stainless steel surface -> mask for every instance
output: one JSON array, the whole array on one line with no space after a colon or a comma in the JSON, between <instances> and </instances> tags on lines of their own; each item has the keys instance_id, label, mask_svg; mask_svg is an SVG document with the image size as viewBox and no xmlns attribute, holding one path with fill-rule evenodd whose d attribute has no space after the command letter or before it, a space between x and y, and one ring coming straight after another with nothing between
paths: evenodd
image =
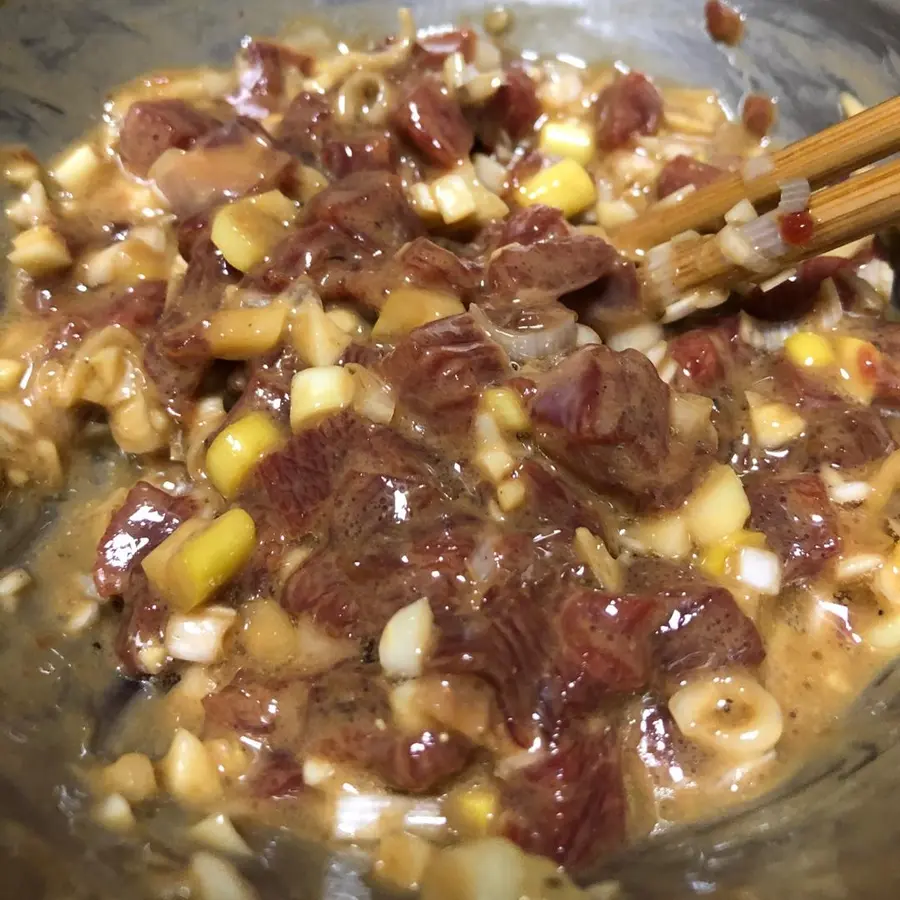
<instances>
[{"instance_id":1,"label":"stainless steel surface","mask_svg":"<svg viewBox=\"0 0 900 900\"><path fill-rule=\"evenodd\" d=\"M900 669L886 672L848 717L844 737L775 795L719 821L654 839L597 868L596 879L619 879L626 897L676 899L708 894L743 900L886 900L900 893ZM710 43L702 27L702 0L587 0L583 3L518 4L518 43L537 52L566 52L589 58L624 58L651 72L690 84L719 84L732 104L749 87L779 96L783 137L792 138L836 120L840 90L852 90L867 104L888 97L900 87L900 0L744 0L749 20L748 38L738 50L724 51ZM340 3L271 0L247 6L236 0L204 5L192 0L13 0L0 8L0 141L27 141L44 154L77 134L88 118L97 116L105 89L146 69L229 59L242 34L274 32L307 9L351 31L391 29L394 7L381 2L361 8ZM66 779L57 748L44 742L40 724L15 720L15 696L30 689L27 674L16 685L0 685L0 855L0 897L141 897L133 873L147 864L147 855L92 833L72 833L65 812L82 799L68 787L51 792L52 778ZM264 897L371 897L358 859L330 858L283 837L265 839L264 865L255 868ZM429 24L480 14L483 5L449 0L412 0L420 23ZM83 702L66 666L61 664L53 696L60 705ZM10 635L0 635L0 652L18 652ZM166 859L165 832L160 826L158 851ZM7 531L17 523L14 514L0 525Z\"/></svg>"}]
</instances>

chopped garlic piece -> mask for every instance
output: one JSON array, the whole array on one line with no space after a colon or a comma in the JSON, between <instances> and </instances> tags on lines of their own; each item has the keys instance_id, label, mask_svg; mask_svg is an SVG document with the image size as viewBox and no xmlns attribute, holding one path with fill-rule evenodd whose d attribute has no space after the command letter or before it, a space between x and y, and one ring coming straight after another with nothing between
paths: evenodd
<instances>
[{"instance_id":1,"label":"chopped garlic piece","mask_svg":"<svg viewBox=\"0 0 900 900\"><path fill-rule=\"evenodd\" d=\"M402 677L411 678L420 675L434 638L434 618L427 598L420 598L397 612L392 616L383 630L379 644L379 659L384 672L391 677Z\"/></svg>"}]
</instances>

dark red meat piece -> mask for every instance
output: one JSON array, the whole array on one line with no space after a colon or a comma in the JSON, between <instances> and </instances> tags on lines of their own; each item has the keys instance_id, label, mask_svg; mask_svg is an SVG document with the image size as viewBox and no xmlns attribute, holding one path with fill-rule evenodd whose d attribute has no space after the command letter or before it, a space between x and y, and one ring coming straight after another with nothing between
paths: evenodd
<instances>
[{"instance_id":1,"label":"dark red meat piece","mask_svg":"<svg viewBox=\"0 0 900 900\"><path fill-rule=\"evenodd\" d=\"M248 784L250 791L254 796L270 799L284 799L295 798L309 791L303 777L303 769L301 764L293 754L285 750L277 750L265 753L259 766L252 772Z\"/></svg>"},{"instance_id":2,"label":"dark red meat piece","mask_svg":"<svg viewBox=\"0 0 900 900\"><path fill-rule=\"evenodd\" d=\"M312 72L313 58L285 46L269 41L251 39L246 42L244 50L246 65L241 74L239 91L233 102L241 113L263 117L274 109L284 92L284 71L292 68L306 76Z\"/></svg>"},{"instance_id":3,"label":"dark red meat piece","mask_svg":"<svg viewBox=\"0 0 900 900\"><path fill-rule=\"evenodd\" d=\"M504 809L502 820L503 831L510 839L529 852L547 856L574 870L584 867L621 844L625 836L625 796L622 772L613 734L608 730L603 732L567 734L548 754L546 758L518 771L505 782L502 789Z\"/></svg>"},{"instance_id":4,"label":"dark red meat piece","mask_svg":"<svg viewBox=\"0 0 900 900\"><path fill-rule=\"evenodd\" d=\"M895 448L891 435L878 413L874 409L855 407L841 408L825 407L821 413L810 416L806 446L810 468L826 464L843 468L854 468L882 458Z\"/></svg>"},{"instance_id":5,"label":"dark red meat piece","mask_svg":"<svg viewBox=\"0 0 900 900\"><path fill-rule=\"evenodd\" d=\"M505 70L505 82L497 91L486 106L487 117L490 122L503 130L514 143L520 142L534 132L537 121L543 113L534 82L520 66L512 65Z\"/></svg>"},{"instance_id":6,"label":"dark red meat piece","mask_svg":"<svg viewBox=\"0 0 900 900\"><path fill-rule=\"evenodd\" d=\"M520 475L526 482L528 490L526 494L529 512L536 520L565 530L570 536L577 527L586 527L596 534L602 534L604 530L602 515L594 507L593 496L580 485L552 467L535 459L528 459L522 463Z\"/></svg>"},{"instance_id":7,"label":"dark red meat piece","mask_svg":"<svg viewBox=\"0 0 900 900\"><path fill-rule=\"evenodd\" d=\"M417 78L412 86L403 95L401 100L392 111L391 120L397 131L433 165L446 169L467 156L474 142L474 135L457 102L444 92L437 82Z\"/></svg>"},{"instance_id":8,"label":"dark red meat piece","mask_svg":"<svg viewBox=\"0 0 900 900\"><path fill-rule=\"evenodd\" d=\"M741 110L741 121L748 132L755 137L761 139L769 134L775 122L776 116L776 107L774 101L769 97L758 94L749 94L743 100Z\"/></svg>"},{"instance_id":9,"label":"dark red meat piece","mask_svg":"<svg viewBox=\"0 0 900 900\"><path fill-rule=\"evenodd\" d=\"M597 141L601 149L611 151L627 146L634 135L655 135L662 119L663 107L662 97L653 84L642 73L632 72L618 78L614 83L603 90L597 100L595 107Z\"/></svg>"},{"instance_id":10,"label":"dark red meat piece","mask_svg":"<svg viewBox=\"0 0 900 900\"><path fill-rule=\"evenodd\" d=\"M101 597L110 597L124 592L131 574L148 554L160 544L184 521L195 512L194 502L189 497L175 497L144 481L139 481L129 492L122 505L114 514L99 543L94 570L94 582Z\"/></svg>"},{"instance_id":11,"label":"dark red meat piece","mask_svg":"<svg viewBox=\"0 0 900 900\"><path fill-rule=\"evenodd\" d=\"M142 571L135 571L129 581L127 588L126 607L121 619L114 643L114 649L125 673L130 676L136 677L148 674L140 658L140 651L147 646L161 647L163 643L166 623L168 616L168 607L151 588Z\"/></svg>"},{"instance_id":12,"label":"dark red meat piece","mask_svg":"<svg viewBox=\"0 0 900 900\"><path fill-rule=\"evenodd\" d=\"M373 131L355 134L351 137L343 137L337 136L324 142L322 150L322 162L326 170L330 172L334 178L340 179L357 172L372 171L394 171L396 166L395 149L390 134L385 132Z\"/></svg>"},{"instance_id":13,"label":"dark red meat piece","mask_svg":"<svg viewBox=\"0 0 900 900\"><path fill-rule=\"evenodd\" d=\"M430 33L418 38L413 47L413 60L415 64L424 68L439 68L448 56L458 52L462 54L466 62L472 62L474 55L478 37L475 31L469 28L464 28L457 30L446 30Z\"/></svg>"},{"instance_id":14,"label":"dark red meat piece","mask_svg":"<svg viewBox=\"0 0 900 900\"><path fill-rule=\"evenodd\" d=\"M380 371L397 392L400 402L414 417L425 419L434 429L442 433L463 433L469 429L480 390L486 386L500 381L509 374L509 365L505 353L476 323L470 315L463 314L439 320L414 330L403 338L381 364Z\"/></svg>"},{"instance_id":15,"label":"dark red meat piece","mask_svg":"<svg viewBox=\"0 0 900 900\"><path fill-rule=\"evenodd\" d=\"M259 736L271 734L275 728L279 710L277 686L271 687L265 682L238 672L234 679L227 685L204 698L203 705L206 716L206 725L235 733Z\"/></svg>"},{"instance_id":16,"label":"dark red meat piece","mask_svg":"<svg viewBox=\"0 0 900 900\"><path fill-rule=\"evenodd\" d=\"M702 162L686 155L678 155L666 163L659 174L656 185L657 198L662 199L689 185L699 188L704 187L720 178L725 172L719 167Z\"/></svg>"},{"instance_id":17,"label":"dark red meat piece","mask_svg":"<svg viewBox=\"0 0 900 900\"><path fill-rule=\"evenodd\" d=\"M333 125L333 112L330 102L322 95L301 91L290 102L276 133L277 146L308 164L316 164L326 136L331 132Z\"/></svg>"},{"instance_id":18,"label":"dark red meat piece","mask_svg":"<svg viewBox=\"0 0 900 900\"><path fill-rule=\"evenodd\" d=\"M531 405L537 441L546 452L600 490L611 490L641 508L658 508L682 502L706 467L708 448L669 441L669 389L658 376L651 362L632 349L618 354L603 346L588 346L576 351L545 376Z\"/></svg>"},{"instance_id":19,"label":"dark red meat piece","mask_svg":"<svg viewBox=\"0 0 900 900\"><path fill-rule=\"evenodd\" d=\"M770 546L781 557L784 567L783 583L787 585L813 577L820 573L828 561L840 553L842 546L837 514L829 501L825 486L818 475L803 474L794 476L780 477L762 476L747 481L746 489L751 508L751 527L764 533Z\"/></svg>"},{"instance_id":20,"label":"dark red meat piece","mask_svg":"<svg viewBox=\"0 0 900 900\"><path fill-rule=\"evenodd\" d=\"M132 104L125 116L120 132L119 153L125 167L138 176L145 177L153 163L168 149L188 150L195 141L219 125L218 119L199 110L182 100L174 99L154 100L140 100Z\"/></svg>"},{"instance_id":21,"label":"dark red meat piece","mask_svg":"<svg viewBox=\"0 0 900 900\"><path fill-rule=\"evenodd\" d=\"M741 299L742 307L752 316L768 321L783 321L799 318L806 314L814 305L823 282L838 275L842 270L852 269L854 265L852 261L839 257L822 256L800 263L794 276L778 284L766 291L757 288Z\"/></svg>"},{"instance_id":22,"label":"dark red meat piece","mask_svg":"<svg viewBox=\"0 0 900 900\"><path fill-rule=\"evenodd\" d=\"M705 16L707 32L713 40L731 46L736 46L741 42L744 32L744 19L740 12L720 0L707 0L705 7Z\"/></svg>"},{"instance_id":23,"label":"dark red meat piece","mask_svg":"<svg viewBox=\"0 0 900 900\"><path fill-rule=\"evenodd\" d=\"M535 205L514 210L506 219L494 224L497 234L490 242L490 249L493 250L507 244L519 244L523 246L530 246L545 241L553 241L567 238L573 234L573 230L559 209L543 205Z\"/></svg>"},{"instance_id":24,"label":"dark red meat piece","mask_svg":"<svg viewBox=\"0 0 900 900\"><path fill-rule=\"evenodd\" d=\"M716 332L712 329L699 328L683 333L670 341L668 349L671 356L679 366L684 377L700 388L708 388L719 382L725 374L722 352L717 340Z\"/></svg>"}]
</instances>

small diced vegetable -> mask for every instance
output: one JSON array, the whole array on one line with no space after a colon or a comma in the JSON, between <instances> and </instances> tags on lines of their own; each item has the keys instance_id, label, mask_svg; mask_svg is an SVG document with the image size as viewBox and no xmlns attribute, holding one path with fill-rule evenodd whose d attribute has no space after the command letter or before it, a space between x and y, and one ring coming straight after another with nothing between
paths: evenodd
<instances>
[{"instance_id":1,"label":"small diced vegetable","mask_svg":"<svg viewBox=\"0 0 900 900\"><path fill-rule=\"evenodd\" d=\"M16 387L25 371L26 367L25 363L21 360L4 358L0 360L0 391L9 391Z\"/></svg>"},{"instance_id":2,"label":"small diced vegetable","mask_svg":"<svg viewBox=\"0 0 900 900\"><path fill-rule=\"evenodd\" d=\"M413 891L418 888L425 870L434 852L434 847L426 840L418 836L400 832L393 832L383 836L379 843L373 871L378 879L404 891Z\"/></svg>"},{"instance_id":3,"label":"small diced vegetable","mask_svg":"<svg viewBox=\"0 0 900 900\"><path fill-rule=\"evenodd\" d=\"M796 366L806 368L820 368L830 366L835 360L835 354L829 341L824 337L814 332L801 332L789 336L785 341L784 347L788 357Z\"/></svg>"},{"instance_id":4,"label":"small diced vegetable","mask_svg":"<svg viewBox=\"0 0 900 900\"><path fill-rule=\"evenodd\" d=\"M196 896L200 900L258 900L258 895L249 883L243 878L232 864L208 852L199 852L192 855L189 869L191 882L195 890L191 890L190 897Z\"/></svg>"},{"instance_id":5,"label":"small diced vegetable","mask_svg":"<svg viewBox=\"0 0 900 900\"><path fill-rule=\"evenodd\" d=\"M834 341L835 354L840 373L840 386L857 401L862 404L867 405L871 403L876 387L881 356L876 347L870 342L847 336L839 336Z\"/></svg>"},{"instance_id":6,"label":"small diced vegetable","mask_svg":"<svg viewBox=\"0 0 900 900\"><path fill-rule=\"evenodd\" d=\"M382 308L372 331L374 337L379 338L406 333L420 326L436 320L465 312L465 307L457 297L449 294L409 287L401 287L392 291Z\"/></svg>"},{"instance_id":7,"label":"small diced vegetable","mask_svg":"<svg viewBox=\"0 0 900 900\"><path fill-rule=\"evenodd\" d=\"M291 336L293 345L303 362L311 366L332 366L338 361L352 340L351 334L340 327L324 310L320 301L313 297L306 297L294 312L291 328Z\"/></svg>"},{"instance_id":8,"label":"small diced vegetable","mask_svg":"<svg viewBox=\"0 0 900 900\"><path fill-rule=\"evenodd\" d=\"M355 382L351 372L339 366L321 366L300 371L293 376L291 388L290 417L292 430L297 431L325 417L348 407L352 402L355 389Z\"/></svg>"},{"instance_id":9,"label":"small diced vegetable","mask_svg":"<svg viewBox=\"0 0 900 900\"><path fill-rule=\"evenodd\" d=\"M763 549L766 545L765 534L744 529L741 529L706 547L699 561L701 568L713 577L720 578L731 572L735 568L733 561L741 549L748 548Z\"/></svg>"},{"instance_id":10,"label":"small diced vegetable","mask_svg":"<svg viewBox=\"0 0 900 900\"><path fill-rule=\"evenodd\" d=\"M379 644L379 659L383 670L390 677L411 678L420 675L434 639L434 618L427 598L421 598L398 610L389 620L382 633Z\"/></svg>"},{"instance_id":11,"label":"small diced vegetable","mask_svg":"<svg viewBox=\"0 0 900 900\"><path fill-rule=\"evenodd\" d=\"M512 512L523 504L526 498L526 491L525 484L521 479L513 478L507 478L498 485L497 490L497 501L500 508L504 513Z\"/></svg>"},{"instance_id":12,"label":"small diced vegetable","mask_svg":"<svg viewBox=\"0 0 900 900\"><path fill-rule=\"evenodd\" d=\"M799 437L805 432L806 421L789 405L776 402L767 402L750 406L750 418L753 435L759 446L765 449L775 449L783 447Z\"/></svg>"},{"instance_id":13,"label":"small diced vegetable","mask_svg":"<svg viewBox=\"0 0 900 900\"><path fill-rule=\"evenodd\" d=\"M204 530L189 538L170 560L166 570L167 596L179 609L187 611L207 601L215 591L234 577L247 562L255 547L256 529L253 520L247 512L239 508L232 508L215 520Z\"/></svg>"},{"instance_id":14,"label":"small diced vegetable","mask_svg":"<svg viewBox=\"0 0 900 900\"><path fill-rule=\"evenodd\" d=\"M713 466L708 476L687 501L685 508L685 518L691 535L699 545L706 547L742 528L750 514L750 506L739 477L728 465L721 464Z\"/></svg>"},{"instance_id":15,"label":"small diced vegetable","mask_svg":"<svg viewBox=\"0 0 900 900\"><path fill-rule=\"evenodd\" d=\"M165 638L165 645L168 654L172 659L208 664L218 661L223 655L225 637L237 617L236 611L228 607L220 606L209 606L196 613L172 615L167 622Z\"/></svg>"},{"instance_id":16,"label":"small diced vegetable","mask_svg":"<svg viewBox=\"0 0 900 900\"><path fill-rule=\"evenodd\" d=\"M542 127L539 142L539 150L550 156L559 156L571 159L583 166L590 162L595 152L594 130L581 122L555 122L549 121Z\"/></svg>"},{"instance_id":17,"label":"small diced vegetable","mask_svg":"<svg viewBox=\"0 0 900 900\"><path fill-rule=\"evenodd\" d=\"M91 817L96 823L110 831L118 833L125 833L131 831L136 825L136 821L128 800L120 794L111 794L98 803L92 811Z\"/></svg>"},{"instance_id":18,"label":"small diced vegetable","mask_svg":"<svg viewBox=\"0 0 900 900\"><path fill-rule=\"evenodd\" d=\"M774 596L780 592L782 574L780 561L777 555L769 550L752 547L743 547L738 550L736 570L737 579L746 586L761 593Z\"/></svg>"},{"instance_id":19,"label":"small diced vegetable","mask_svg":"<svg viewBox=\"0 0 900 900\"><path fill-rule=\"evenodd\" d=\"M229 817L223 814L213 814L202 820L189 829L188 834L192 840L213 850L236 856L247 857L253 855L250 848L235 828Z\"/></svg>"},{"instance_id":20,"label":"small diced vegetable","mask_svg":"<svg viewBox=\"0 0 900 900\"><path fill-rule=\"evenodd\" d=\"M476 200L466 181L459 174L449 174L436 179L432 186L432 192L436 206L445 224L455 224L476 212Z\"/></svg>"},{"instance_id":21,"label":"small diced vegetable","mask_svg":"<svg viewBox=\"0 0 900 900\"><path fill-rule=\"evenodd\" d=\"M167 579L168 566L175 553L179 550L186 541L206 528L209 523L208 519L192 518L184 522L167 538L144 558L141 564L145 574L153 587L161 594L165 596L168 592Z\"/></svg>"},{"instance_id":22,"label":"small diced vegetable","mask_svg":"<svg viewBox=\"0 0 900 900\"><path fill-rule=\"evenodd\" d=\"M176 731L169 749L160 764L164 784L168 792L179 802L200 805L213 802L222 796L222 786L217 769L203 743L194 734L180 727Z\"/></svg>"},{"instance_id":23,"label":"small diced vegetable","mask_svg":"<svg viewBox=\"0 0 900 900\"><path fill-rule=\"evenodd\" d=\"M229 425L218 434L209 447L206 458L206 472L212 483L227 500L235 496L246 478L258 462L281 445L283 437L278 427L266 413L259 411L248 414Z\"/></svg>"},{"instance_id":24,"label":"small diced vegetable","mask_svg":"<svg viewBox=\"0 0 900 900\"><path fill-rule=\"evenodd\" d=\"M279 190L273 190L246 198L248 203L286 225L294 221L298 213L298 206Z\"/></svg>"},{"instance_id":25,"label":"small diced vegetable","mask_svg":"<svg viewBox=\"0 0 900 900\"><path fill-rule=\"evenodd\" d=\"M102 771L101 784L104 791L121 795L133 803L139 803L153 796L157 789L155 773L150 759L142 753L126 753Z\"/></svg>"},{"instance_id":26,"label":"small diced vegetable","mask_svg":"<svg viewBox=\"0 0 900 900\"><path fill-rule=\"evenodd\" d=\"M495 419L500 428L507 432L518 433L528 431L532 424L518 393L511 388L504 387L490 388L484 392L482 400L485 407Z\"/></svg>"},{"instance_id":27,"label":"small diced vegetable","mask_svg":"<svg viewBox=\"0 0 900 900\"><path fill-rule=\"evenodd\" d=\"M351 364L346 367L352 372L356 385L353 400L353 409L362 416L380 424L387 424L391 422L395 411L396 402L391 387L373 372L363 366L356 364Z\"/></svg>"},{"instance_id":28,"label":"small diced vegetable","mask_svg":"<svg viewBox=\"0 0 900 900\"><path fill-rule=\"evenodd\" d=\"M46 225L38 225L16 236L12 242L13 248L7 258L12 265L20 268L33 277L40 277L69 267L72 263L72 258L64 238L50 227Z\"/></svg>"},{"instance_id":29,"label":"small diced vegetable","mask_svg":"<svg viewBox=\"0 0 900 900\"><path fill-rule=\"evenodd\" d=\"M357 312L350 307L338 306L327 310L325 314L330 321L344 332L356 338L364 338L371 330L368 322Z\"/></svg>"},{"instance_id":30,"label":"small diced vegetable","mask_svg":"<svg viewBox=\"0 0 900 900\"><path fill-rule=\"evenodd\" d=\"M500 811L500 804L497 790L489 785L461 785L448 793L444 808L449 825L464 838L484 837L490 833Z\"/></svg>"},{"instance_id":31,"label":"small diced vegetable","mask_svg":"<svg viewBox=\"0 0 900 900\"><path fill-rule=\"evenodd\" d=\"M582 526L576 529L574 543L576 554L588 567L602 590L615 592L621 590L623 585L623 574L617 561L612 556L603 541L598 538L588 529Z\"/></svg>"},{"instance_id":32,"label":"small diced vegetable","mask_svg":"<svg viewBox=\"0 0 900 900\"><path fill-rule=\"evenodd\" d=\"M567 218L571 218L591 207L596 201L596 189L592 178L584 168L572 159L566 159L537 173L521 185L518 192L518 202L525 207L540 204L552 206L560 209Z\"/></svg>"},{"instance_id":33,"label":"small diced vegetable","mask_svg":"<svg viewBox=\"0 0 900 900\"><path fill-rule=\"evenodd\" d=\"M260 355L276 347L281 340L287 318L287 308L277 305L265 307L222 310L211 315L205 335L215 358L229 360L244 360Z\"/></svg>"},{"instance_id":34,"label":"small diced vegetable","mask_svg":"<svg viewBox=\"0 0 900 900\"><path fill-rule=\"evenodd\" d=\"M475 417L474 430L475 446L474 463L484 476L495 484L499 484L511 474L515 467L516 461L501 433L495 418L489 412L481 412Z\"/></svg>"},{"instance_id":35,"label":"small diced vegetable","mask_svg":"<svg viewBox=\"0 0 900 900\"><path fill-rule=\"evenodd\" d=\"M274 600L265 598L249 602L243 609L244 624L240 639L246 651L254 662L266 667L277 668L287 663L296 655L298 648L298 638L289 614Z\"/></svg>"},{"instance_id":36,"label":"small diced vegetable","mask_svg":"<svg viewBox=\"0 0 900 900\"><path fill-rule=\"evenodd\" d=\"M82 194L97 173L101 165L101 160L91 146L87 144L82 144L77 146L60 159L52 169L50 174L62 189L74 195Z\"/></svg>"},{"instance_id":37,"label":"small diced vegetable","mask_svg":"<svg viewBox=\"0 0 900 900\"><path fill-rule=\"evenodd\" d=\"M624 200L616 200L614 201L600 201L596 204L597 220L600 226L605 229L614 229L637 218L637 212L631 204Z\"/></svg>"},{"instance_id":38,"label":"small diced vegetable","mask_svg":"<svg viewBox=\"0 0 900 900\"><path fill-rule=\"evenodd\" d=\"M265 259L285 234L285 225L293 216L287 217L288 207L294 209L293 204L281 194L283 202L271 196L280 192L275 191L256 197L244 198L222 207L215 214L212 222L211 239L230 265L245 273Z\"/></svg>"},{"instance_id":39,"label":"small diced vegetable","mask_svg":"<svg viewBox=\"0 0 900 900\"><path fill-rule=\"evenodd\" d=\"M506 838L490 837L446 848L435 854L422 879L421 900L520 900L531 895L525 891L527 856L521 849Z\"/></svg>"},{"instance_id":40,"label":"small diced vegetable","mask_svg":"<svg viewBox=\"0 0 900 900\"><path fill-rule=\"evenodd\" d=\"M677 560L686 558L691 550L691 538L684 515L671 513L644 519L629 527L626 532L626 537L637 543L640 549L644 552L667 559Z\"/></svg>"}]
</instances>

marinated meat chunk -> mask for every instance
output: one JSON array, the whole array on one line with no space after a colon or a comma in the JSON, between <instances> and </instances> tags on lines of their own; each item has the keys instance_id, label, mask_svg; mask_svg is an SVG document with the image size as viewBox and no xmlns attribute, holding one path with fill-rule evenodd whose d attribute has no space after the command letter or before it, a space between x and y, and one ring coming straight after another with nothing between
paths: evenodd
<instances>
[{"instance_id":1,"label":"marinated meat chunk","mask_svg":"<svg viewBox=\"0 0 900 900\"><path fill-rule=\"evenodd\" d=\"M696 188L704 187L713 182L723 174L723 170L715 166L697 160L685 155L678 155L666 163L658 177L656 185L656 194L658 199L662 199L690 185Z\"/></svg>"},{"instance_id":2,"label":"marinated meat chunk","mask_svg":"<svg viewBox=\"0 0 900 900\"><path fill-rule=\"evenodd\" d=\"M139 481L128 493L123 503L114 514L100 541L94 571L94 581L98 592L103 598L123 594L131 575L146 556L160 544L195 512L195 502L187 496L176 497L144 481Z\"/></svg>"},{"instance_id":3,"label":"marinated meat chunk","mask_svg":"<svg viewBox=\"0 0 900 900\"><path fill-rule=\"evenodd\" d=\"M818 475L807 473L793 476L777 477L761 476L746 482L746 489L751 508L751 526L765 534L769 544L781 557L784 567L783 581L786 585L816 577L829 561L840 553L842 546L837 513L830 503L824 484Z\"/></svg>"},{"instance_id":4,"label":"marinated meat chunk","mask_svg":"<svg viewBox=\"0 0 900 900\"><path fill-rule=\"evenodd\" d=\"M677 504L686 497L708 464L708 447L670 441L669 403L671 394L647 358L632 350L617 353L602 345L580 348L543 379L532 402L532 417L538 442L548 454L600 490L613 491L639 508L659 508Z\"/></svg>"},{"instance_id":5,"label":"marinated meat chunk","mask_svg":"<svg viewBox=\"0 0 900 900\"><path fill-rule=\"evenodd\" d=\"M284 94L286 74L291 70L303 75L310 75L315 61L309 55L298 52L285 45L269 41L252 39L246 42L244 49L245 65L240 75L240 87L237 95L233 100L236 109L243 114L262 118L277 107Z\"/></svg>"},{"instance_id":6,"label":"marinated meat chunk","mask_svg":"<svg viewBox=\"0 0 900 900\"><path fill-rule=\"evenodd\" d=\"M386 132L372 131L347 137L337 136L326 141L322 149L322 161L324 166L335 178L340 179L358 172L375 171L394 171L396 167L396 152L391 136Z\"/></svg>"},{"instance_id":7,"label":"marinated meat chunk","mask_svg":"<svg viewBox=\"0 0 900 900\"><path fill-rule=\"evenodd\" d=\"M151 648L158 650L163 646L165 627L169 614L168 606L152 589L142 571L136 571L129 579L127 586L126 608L120 620L114 644L115 653L126 675L136 677L158 673L158 668L149 664L142 651Z\"/></svg>"},{"instance_id":8,"label":"marinated meat chunk","mask_svg":"<svg viewBox=\"0 0 900 900\"><path fill-rule=\"evenodd\" d=\"M437 81L417 80L403 95L391 114L392 123L399 133L431 164L446 169L468 155L474 141L474 135L458 104Z\"/></svg>"},{"instance_id":9,"label":"marinated meat chunk","mask_svg":"<svg viewBox=\"0 0 900 900\"><path fill-rule=\"evenodd\" d=\"M810 417L806 446L809 463L817 467L823 464L844 468L858 467L884 457L895 449L895 444L888 429L876 411L867 408L851 407L843 409L836 406L824 408Z\"/></svg>"},{"instance_id":10,"label":"marinated meat chunk","mask_svg":"<svg viewBox=\"0 0 900 900\"><path fill-rule=\"evenodd\" d=\"M507 358L503 351L476 323L472 315L464 314L439 320L414 330L397 343L381 364L380 371L397 392L400 402L412 416L422 418L440 434L459 434L469 429L481 388L503 380L510 372Z\"/></svg>"},{"instance_id":11,"label":"marinated meat chunk","mask_svg":"<svg viewBox=\"0 0 900 900\"><path fill-rule=\"evenodd\" d=\"M595 107L597 141L602 150L610 151L626 147L634 135L655 135L662 120L663 110L663 100L656 87L640 72L632 72L618 78L614 83L603 90L597 100Z\"/></svg>"},{"instance_id":12,"label":"marinated meat chunk","mask_svg":"<svg viewBox=\"0 0 900 900\"><path fill-rule=\"evenodd\" d=\"M130 106L122 124L118 148L123 164L136 175L145 177L156 160L168 149L187 150L200 138L219 125L217 119L182 100L174 99L138 100Z\"/></svg>"},{"instance_id":13,"label":"marinated meat chunk","mask_svg":"<svg viewBox=\"0 0 900 900\"><path fill-rule=\"evenodd\" d=\"M324 96L306 91L300 91L291 101L275 134L278 147L289 153L309 165L313 165L317 162L326 138L333 126L333 115L332 106Z\"/></svg>"}]
</instances>

